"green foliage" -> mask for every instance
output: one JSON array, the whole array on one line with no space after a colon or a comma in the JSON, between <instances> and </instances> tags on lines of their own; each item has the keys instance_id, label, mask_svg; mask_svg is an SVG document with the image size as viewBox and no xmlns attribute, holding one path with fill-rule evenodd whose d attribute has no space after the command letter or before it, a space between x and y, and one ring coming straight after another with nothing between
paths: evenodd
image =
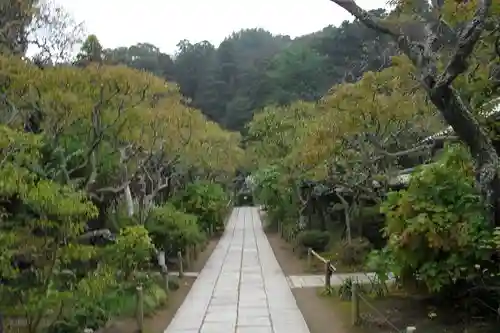
<instances>
[{"instance_id":1,"label":"green foliage","mask_svg":"<svg viewBox=\"0 0 500 333\"><path fill-rule=\"evenodd\" d=\"M116 239L116 241L112 246L107 246L104 250L104 259L107 264L114 267L122 272L127 280L132 277L133 273L136 272L141 264L147 262L151 256L154 246L147 229L141 225L134 226L129 226L122 229Z\"/></svg>"},{"instance_id":2,"label":"green foliage","mask_svg":"<svg viewBox=\"0 0 500 333\"><path fill-rule=\"evenodd\" d=\"M97 330L105 325L111 318L131 317L135 315L137 304L137 296L136 283L132 284L123 284L112 286L107 286L106 291L96 296L91 301L85 302L79 302L75 304L75 308L68 314L57 320L48 327L46 333L78 333L82 332L82 328L90 328ZM144 303L144 314L149 315L167 302L167 295L160 285L161 281L156 281L148 277L142 280Z\"/></svg>"},{"instance_id":3,"label":"green foliage","mask_svg":"<svg viewBox=\"0 0 500 333\"><path fill-rule=\"evenodd\" d=\"M279 221L284 223L291 221L290 217L297 216L297 209L295 193L289 182L285 179L284 175L278 166L271 166L258 170L252 175L254 184L253 187L254 195L257 201L264 206L267 213L268 222L272 225L276 226Z\"/></svg>"},{"instance_id":4,"label":"green foliage","mask_svg":"<svg viewBox=\"0 0 500 333\"><path fill-rule=\"evenodd\" d=\"M367 239L363 238L353 238L351 242L345 241L342 242L339 249L339 254L338 258L342 264L350 266L356 266L364 264L372 248L371 243Z\"/></svg>"},{"instance_id":5,"label":"green foliage","mask_svg":"<svg viewBox=\"0 0 500 333\"><path fill-rule=\"evenodd\" d=\"M167 201L188 182L190 177L224 182L229 179L241 156L238 134L228 132L184 104L176 86L149 74L124 67L89 63L98 60L100 51L97 38L92 35L84 46L81 66L46 66L43 70L22 58L0 56L0 71L2 96L0 103L0 254L0 311L8 316L16 316L27 322L27 332L39 332L43 326L61 311L61 316L75 317L71 325L84 325L80 318L86 317L97 326L104 320L101 311L92 312L100 297L117 288L117 284L134 283L138 271L150 263L154 244L146 227L138 224L149 208ZM154 230L155 242L164 244L170 236L178 247L204 239L193 217L187 214L167 214L167 224L180 217L185 218L169 230ZM206 207L204 218L221 221L223 196L212 186L202 208ZM114 315L104 308L106 316ZM113 222L108 217L112 215L117 219ZM144 179L145 183L142 189L140 179ZM100 247L115 240L114 244Z\"/></svg>"},{"instance_id":6,"label":"green foliage","mask_svg":"<svg viewBox=\"0 0 500 333\"><path fill-rule=\"evenodd\" d=\"M385 235L389 238L386 251L380 253L389 257L385 260L391 264L391 271L408 282L416 277L424 283L430 291L437 292L462 280L472 280L478 277L479 272L475 266L487 262L492 254L492 229L485 215L485 208L474 182L472 164L466 150L458 145L448 148L437 163L421 168L413 174L408 189L397 192L390 193L381 209L386 215Z\"/></svg>"},{"instance_id":7,"label":"green foliage","mask_svg":"<svg viewBox=\"0 0 500 333\"><path fill-rule=\"evenodd\" d=\"M224 226L224 219L227 212L227 206L229 199L228 195L220 184L208 182L199 181L189 184L186 188L179 196L177 200L177 206L189 213L198 216L198 223L201 230L205 231L211 228L215 231L223 230Z\"/></svg>"},{"instance_id":8,"label":"green foliage","mask_svg":"<svg viewBox=\"0 0 500 333\"><path fill-rule=\"evenodd\" d=\"M104 60L113 63L121 63L133 68L146 70L169 80L173 78L179 84L181 93L197 108L210 118L230 129L244 131L246 125L251 119L255 111L270 105L287 105L299 100L310 101L318 101L335 84L347 81L352 82L358 80L364 72L371 70L379 70L390 65L390 57L397 52L390 43L390 38L373 31L359 22L344 22L340 27L329 26L317 32L294 39L287 36L275 35L262 29L245 29L231 34L217 47L206 41L194 43L186 40L179 41L175 59L161 52L153 45L142 43L128 47L121 47L104 51ZM379 10L375 14L381 16L383 11Z\"/></svg>"},{"instance_id":9,"label":"green foliage","mask_svg":"<svg viewBox=\"0 0 500 333\"><path fill-rule=\"evenodd\" d=\"M159 207L153 209L150 213L146 221L146 227L150 235L156 249L165 251L166 254L175 256L178 251L184 251L188 245L193 245L202 243L205 239L205 235L200 229L197 216L180 211L172 203L167 203Z\"/></svg>"},{"instance_id":10,"label":"green foliage","mask_svg":"<svg viewBox=\"0 0 500 333\"><path fill-rule=\"evenodd\" d=\"M309 230L307 231L303 231L299 233L297 237L298 243L304 248L311 248L317 252L321 252L325 251L330 241L330 235L327 231L313 230Z\"/></svg>"},{"instance_id":11,"label":"green foliage","mask_svg":"<svg viewBox=\"0 0 500 333\"><path fill-rule=\"evenodd\" d=\"M73 299L72 289L94 277L90 273L79 281L67 280L66 267L74 261L88 261L97 255L93 247L70 242L82 233L88 219L96 217L97 210L84 193L74 190L71 186L62 185L50 180L42 179L33 171L40 167L40 143L42 138L38 136L19 132L0 126L0 157L3 161L0 165L0 213L0 277L5 281L0 286L0 307L12 313L24 312L28 325L28 330L35 333L41 321L49 312L63 302ZM12 202L16 202L17 211L12 211ZM29 269L18 268L28 264ZM98 271L95 276L100 276Z\"/></svg>"},{"instance_id":12,"label":"green foliage","mask_svg":"<svg viewBox=\"0 0 500 333\"><path fill-rule=\"evenodd\" d=\"M268 100L272 103L276 103L280 105L286 105L297 100L310 101L314 101L320 99L331 82L325 69L327 66L328 57L318 52L309 46L297 44L285 49L273 57L266 72L266 77L269 81L269 86L274 87L269 92Z\"/></svg>"},{"instance_id":13,"label":"green foliage","mask_svg":"<svg viewBox=\"0 0 500 333\"><path fill-rule=\"evenodd\" d=\"M107 294L103 298L101 306L107 310L110 316L117 317L132 317L135 313L137 305L137 292L135 284L129 286L121 287L114 290L109 290ZM159 307L165 304L167 297L165 290L156 283L151 283L147 285L143 285L144 295L144 312L146 316L152 313Z\"/></svg>"},{"instance_id":14,"label":"green foliage","mask_svg":"<svg viewBox=\"0 0 500 333\"><path fill-rule=\"evenodd\" d=\"M129 67L147 71L152 73L159 77L165 78L169 81L173 80L174 70L174 64L172 58L167 54L163 53L155 46L148 43L140 43L127 47L119 47L115 49L107 49L103 51L104 55L104 59L106 63L119 64L123 64Z\"/></svg>"},{"instance_id":15,"label":"green foliage","mask_svg":"<svg viewBox=\"0 0 500 333\"><path fill-rule=\"evenodd\" d=\"M101 62L102 60L103 49L96 35L90 35L84 42L81 47L80 52L77 56L77 63L81 65L85 65L94 62Z\"/></svg>"}]
</instances>

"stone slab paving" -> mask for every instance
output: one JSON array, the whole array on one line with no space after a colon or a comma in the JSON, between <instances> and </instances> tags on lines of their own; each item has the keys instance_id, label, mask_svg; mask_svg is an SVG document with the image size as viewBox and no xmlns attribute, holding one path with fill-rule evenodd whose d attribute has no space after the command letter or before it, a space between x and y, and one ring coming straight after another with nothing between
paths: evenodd
<instances>
[{"instance_id":1,"label":"stone slab paving","mask_svg":"<svg viewBox=\"0 0 500 333\"><path fill-rule=\"evenodd\" d=\"M320 287L325 285L325 279L324 275L299 275L295 276L288 276L287 278L290 288L297 288ZM342 285L343 280L347 278L351 278L356 281L360 283L371 283L376 276L375 273L340 273L338 274L333 274L330 282L333 287Z\"/></svg>"},{"instance_id":2,"label":"stone slab paving","mask_svg":"<svg viewBox=\"0 0 500 333\"><path fill-rule=\"evenodd\" d=\"M199 276L199 273L197 272L183 272L184 276L189 277L193 277L195 278ZM171 276L179 276L179 272L175 271L173 272L169 272L168 275Z\"/></svg>"},{"instance_id":3,"label":"stone slab paving","mask_svg":"<svg viewBox=\"0 0 500 333\"><path fill-rule=\"evenodd\" d=\"M241 207L233 209L224 234L190 291L165 333L306 333L310 332L292 294L289 284L278 263L263 231L258 209L253 207Z\"/></svg>"}]
</instances>

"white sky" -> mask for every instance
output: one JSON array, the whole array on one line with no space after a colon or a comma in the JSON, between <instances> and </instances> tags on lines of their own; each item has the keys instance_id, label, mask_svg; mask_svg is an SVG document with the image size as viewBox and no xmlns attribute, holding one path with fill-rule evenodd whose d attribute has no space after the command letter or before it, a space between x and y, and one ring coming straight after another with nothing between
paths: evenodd
<instances>
[{"instance_id":1,"label":"white sky","mask_svg":"<svg viewBox=\"0 0 500 333\"><path fill-rule=\"evenodd\" d=\"M56 0L55 2L63 6L77 21L85 23L87 33L96 34L105 48L112 48L120 46L127 46L141 42L147 42L156 45L164 52L172 54L176 51L176 44L184 38L194 42L207 40L217 46L228 35L243 28L263 28L274 34L290 35L294 37L320 30L330 24L337 25L352 18L345 10L328 0L177 0ZM358 0L358 4L365 9L372 9L384 7L387 0Z\"/></svg>"}]
</instances>

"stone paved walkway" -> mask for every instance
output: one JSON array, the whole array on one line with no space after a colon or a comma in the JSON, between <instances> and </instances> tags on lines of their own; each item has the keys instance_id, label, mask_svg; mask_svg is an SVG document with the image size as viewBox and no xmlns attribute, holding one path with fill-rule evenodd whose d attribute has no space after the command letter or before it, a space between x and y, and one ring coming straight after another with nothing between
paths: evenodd
<instances>
[{"instance_id":1,"label":"stone paved walkway","mask_svg":"<svg viewBox=\"0 0 500 333\"><path fill-rule=\"evenodd\" d=\"M325 279L324 275L298 275L294 276L288 276L287 278L290 288L302 288L317 287L321 287L325 285ZM332 287L341 286L344 279L350 278L359 283L371 283L376 277L375 273L339 273L337 274L333 274L330 282Z\"/></svg>"},{"instance_id":2,"label":"stone paved walkway","mask_svg":"<svg viewBox=\"0 0 500 333\"><path fill-rule=\"evenodd\" d=\"M287 281L276 259L269 243L263 231L257 208L249 207L240 207L233 210L224 235L198 277L165 333L310 333L308 328L294 298Z\"/></svg>"}]
</instances>

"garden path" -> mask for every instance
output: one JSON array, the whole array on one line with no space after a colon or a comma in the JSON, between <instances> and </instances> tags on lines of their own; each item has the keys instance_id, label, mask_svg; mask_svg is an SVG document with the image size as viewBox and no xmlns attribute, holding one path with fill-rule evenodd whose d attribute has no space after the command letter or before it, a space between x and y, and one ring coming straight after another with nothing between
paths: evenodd
<instances>
[{"instance_id":1,"label":"garden path","mask_svg":"<svg viewBox=\"0 0 500 333\"><path fill-rule=\"evenodd\" d=\"M165 333L232 333L310 333L307 325L291 291L288 281L278 263L263 229L258 209L254 207L238 207L233 209L224 234L190 291Z\"/></svg>"}]
</instances>

